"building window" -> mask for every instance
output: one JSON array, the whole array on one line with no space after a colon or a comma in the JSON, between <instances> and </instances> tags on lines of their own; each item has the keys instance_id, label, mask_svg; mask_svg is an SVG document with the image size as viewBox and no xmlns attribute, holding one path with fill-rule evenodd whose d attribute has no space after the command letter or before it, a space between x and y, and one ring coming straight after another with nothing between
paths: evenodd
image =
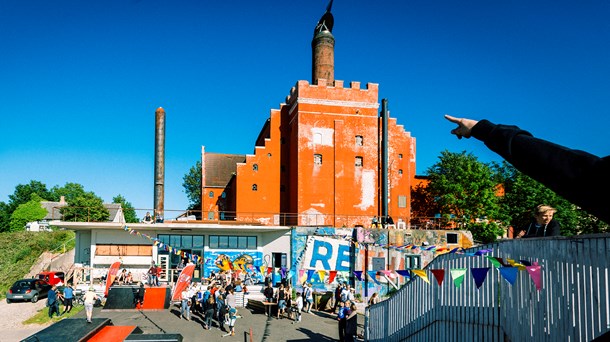
<instances>
[{"instance_id":1,"label":"building window","mask_svg":"<svg viewBox=\"0 0 610 342\"><path fill-rule=\"evenodd\" d=\"M242 249L257 250L257 236L224 236L210 235L209 240L209 249Z\"/></svg>"},{"instance_id":2,"label":"building window","mask_svg":"<svg viewBox=\"0 0 610 342\"><path fill-rule=\"evenodd\" d=\"M214 220L214 212L208 212L208 220Z\"/></svg>"},{"instance_id":3,"label":"building window","mask_svg":"<svg viewBox=\"0 0 610 342\"><path fill-rule=\"evenodd\" d=\"M273 154L269 153L267 155L269 158L273 156L271 155Z\"/></svg>"},{"instance_id":4,"label":"building window","mask_svg":"<svg viewBox=\"0 0 610 342\"><path fill-rule=\"evenodd\" d=\"M258 171L258 164L253 164L252 167L253 171Z\"/></svg>"},{"instance_id":5,"label":"building window","mask_svg":"<svg viewBox=\"0 0 610 342\"><path fill-rule=\"evenodd\" d=\"M317 165L322 165L322 154L314 154L314 164Z\"/></svg>"},{"instance_id":6,"label":"building window","mask_svg":"<svg viewBox=\"0 0 610 342\"><path fill-rule=\"evenodd\" d=\"M446 233L447 244L458 244L458 234L456 233Z\"/></svg>"},{"instance_id":7,"label":"building window","mask_svg":"<svg viewBox=\"0 0 610 342\"><path fill-rule=\"evenodd\" d=\"M214 197L214 192L212 191L210 191L208 195L211 199L212 198Z\"/></svg>"},{"instance_id":8,"label":"building window","mask_svg":"<svg viewBox=\"0 0 610 342\"><path fill-rule=\"evenodd\" d=\"M322 135L319 133L315 133L313 137L313 143L318 145L322 143Z\"/></svg>"},{"instance_id":9,"label":"building window","mask_svg":"<svg viewBox=\"0 0 610 342\"><path fill-rule=\"evenodd\" d=\"M407 196L401 195L399 195L398 198L398 207L401 208L406 208L407 206Z\"/></svg>"},{"instance_id":10,"label":"building window","mask_svg":"<svg viewBox=\"0 0 610 342\"><path fill-rule=\"evenodd\" d=\"M355 166L358 167L362 167L363 165L363 157L359 156L356 156L355 159Z\"/></svg>"},{"instance_id":11,"label":"building window","mask_svg":"<svg viewBox=\"0 0 610 342\"><path fill-rule=\"evenodd\" d=\"M421 256L419 255L405 255L405 268L410 269L420 269L421 267Z\"/></svg>"},{"instance_id":12,"label":"building window","mask_svg":"<svg viewBox=\"0 0 610 342\"><path fill-rule=\"evenodd\" d=\"M226 198L226 192L223 191L221 195L221 198L224 198L222 199Z\"/></svg>"},{"instance_id":13,"label":"building window","mask_svg":"<svg viewBox=\"0 0 610 342\"><path fill-rule=\"evenodd\" d=\"M403 158L403 154L401 153L398 155L399 159L402 159Z\"/></svg>"},{"instance_id":14,"label":"building window","mask_svg":"<svg viewBox=\"0 0 610 342\"><path fill-rule=\"evenodd\" d=\"M363 146L363 136L359 135L356 135L355 138L355 142L356 146Z\"/></svg>"},{"instance_id":15,"label":"building window","mask_svg":"<svg viewBox=\"0 0 610 342\"><path fill-rule=\"evenodd\" d=\"M252 191L257 191L257 184L253 184L252 187Z\"/></svg>"},{"instance_id":16,"label":"building window","mask_svg":"<svg viewBox=\"0 0 610 342\"><path fill-rule=\"evenodd\" d=\"M402 175L403 174L403 170L401 169L399 169L398 172L399 175Z\"/></svg>"}]
</instances>

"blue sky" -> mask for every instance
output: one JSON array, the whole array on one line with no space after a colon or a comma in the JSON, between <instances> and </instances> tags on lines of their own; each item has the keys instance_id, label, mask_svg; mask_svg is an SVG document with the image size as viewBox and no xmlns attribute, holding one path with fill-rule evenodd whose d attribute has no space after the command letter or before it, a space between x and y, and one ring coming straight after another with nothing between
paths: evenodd
<instances>
[{"instance_id":1,"label":"blue sky","mask_svg":"<svg viewBox=\"0 0 610 342\"><path fill-rule=\"evenodd\" d=\"M326 7L326 0L294 1L8 1L0 3L0 201L7 201L15 186L36 179L50 187L76 181L108 201L119 192L137 208L153 207L154 110L161 105L167 111L166 162L166 209L183 209L189 204L182 188L182 177L198 159L203 144L209 152L248 154L271 108L278 108L298 80L311 80L311 41L314 27ZM474 152L482 161L501 160L476 140L459 141L448 133L454 127L443 119L443 113L518 125L540 137L602 156L610 154L607 129L610 125L610 1L352 1L338 0L334 2L335 79L380 84L380 98L388 98L391 113L417 140L417 174L422 174L437 161L441 150Z\"/></svg>"}]
</instances>

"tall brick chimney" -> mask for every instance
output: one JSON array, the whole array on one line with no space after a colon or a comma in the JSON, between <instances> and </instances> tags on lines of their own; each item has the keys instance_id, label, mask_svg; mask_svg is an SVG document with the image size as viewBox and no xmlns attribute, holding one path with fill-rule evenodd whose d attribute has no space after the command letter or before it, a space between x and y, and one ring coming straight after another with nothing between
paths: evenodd
<instances>
[{"instance_id":1,"label":"tall brick chimney","mask_svg":"<svg viewBox=\"0 0 610 342\"><path fill-rule=\"evenodd\" d=\"M163 217L164 211L164 197L165 153L165 110L160 106L155 112L155 142L154 175L154 209L155 213L153 215L157 215Z\"/></svg>"},{"instance_id":2,"label":"tall brick chimney","mask_svg":"<svg viewBox=\"0 0 610 342\"><path fill-rule=\"evenodd\" d=\"M319 21L314 30L314 36L312 42L312 84L317 85L318 83L318 79L327 79L327 84L331 85L334 84L334 50L335 40L332 31L334 20L331 10L333 0L330 0L328 5L326 11Z\"/></svg>"}]
</instances>

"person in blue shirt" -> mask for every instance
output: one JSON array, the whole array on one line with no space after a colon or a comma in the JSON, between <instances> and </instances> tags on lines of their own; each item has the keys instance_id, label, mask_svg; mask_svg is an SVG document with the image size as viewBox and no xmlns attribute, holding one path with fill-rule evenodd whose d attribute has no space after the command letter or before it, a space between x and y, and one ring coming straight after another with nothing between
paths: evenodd
<instances>
[{"instance_id":1,"label":"person in blue shirt","mask_svg":"<svg viewBox=\"0 0 610 342\"><path fill-rule=\"evenodd\" d=\"M47 305L49 308L48 312L49 318L52 318L54 313L56 313L58 317L60 315L59 310L59 305L57 291L57 287L54 285L51 290L49 290L47 298Z\"/></svg>"},{"instance_id":2,"label":"person in blue shirt","mask_svg":"<svg viewBox=\"0 0 610 342\"><path fill-rule=\"evenodd\" d=\"M338 324L339 332L339 341L341 342L345 342L346 328L347 322L347 318L350 312L349 307L346 303L347 302L339 302L338 305L339 309L337 315Z\"/></svg>"},{"instance_id":3,"label":"person in blue shirt","mask_svg":"<svg viewBox=\"0 0 610 342\"><path fill-rule=\"evenodd\" d=\"M64 305L64 309L62 313L62 315L70 312L73 306L74 291L70 283L68 283L66 287L63 290Z\"/></svg>"}]
</instances>

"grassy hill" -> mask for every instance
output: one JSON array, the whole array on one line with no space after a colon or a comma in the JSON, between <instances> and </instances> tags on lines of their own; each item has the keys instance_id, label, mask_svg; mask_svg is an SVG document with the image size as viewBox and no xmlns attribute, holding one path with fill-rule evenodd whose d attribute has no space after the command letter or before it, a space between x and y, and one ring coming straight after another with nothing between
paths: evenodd
<instances>
[{"instance_id":1,"label":"grassy hill","mask_svg":"<svg viewBox=\"0 0 610 342\"><path fill-rule=\"evenodd\" d=\"M12 232L0 233L0 298L4 298L8 289L15 281L24 277L41 254L46 251L53 251L60 247L67 242L66 249L69 250L74 248L74 232L61 230L63 231L43 232Z\"/></svg>"}]
</instances>

